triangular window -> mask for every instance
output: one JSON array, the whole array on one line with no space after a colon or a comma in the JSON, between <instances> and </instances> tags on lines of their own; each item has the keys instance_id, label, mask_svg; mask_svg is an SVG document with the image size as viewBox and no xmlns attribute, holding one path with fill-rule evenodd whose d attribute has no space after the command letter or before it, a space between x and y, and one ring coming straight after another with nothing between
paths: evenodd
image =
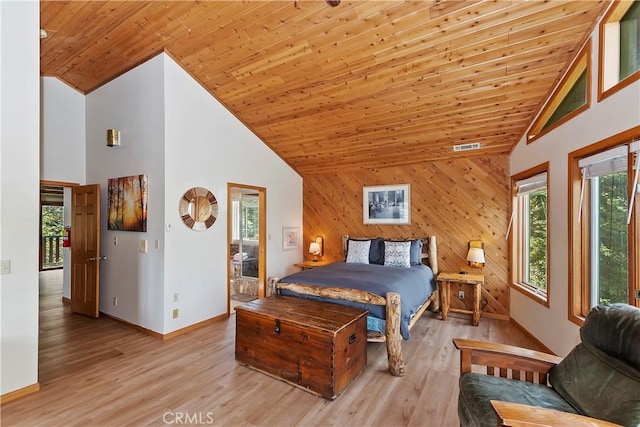
<instances>
[{"instance_id":1,"label":"triangular window","mask_svg":"<svg viewBox=\"0 0 640 427\"><path fill-rule=\"evenodd\" d=\"M589 41L579 54L569 70L549 98L532 125L527 136L528 143L534 141L533 140L574 117L589 107L590 103L589 83L590 79L590 53L591 43Z\"/></svg>"}]
</instances>

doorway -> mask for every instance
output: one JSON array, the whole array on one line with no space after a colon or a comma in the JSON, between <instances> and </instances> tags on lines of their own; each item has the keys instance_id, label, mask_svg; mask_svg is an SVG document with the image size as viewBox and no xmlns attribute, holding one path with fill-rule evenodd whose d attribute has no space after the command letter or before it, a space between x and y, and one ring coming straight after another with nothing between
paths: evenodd
<instances>
[{"instance_id":1,"label":"doorway","mask_svg":"<svg viewBox=\"0 0 640 427\"><path fill-rule=\"evenodd\" d=\"M39 270L59 269L63 269L63 259L64 253L63 249L64 225L64 187L59 185L42 183L40 186L40 231L39 238L40 242L39 249Z\"/></svg>"},{"instance_id":2,"label":"doorway","mask_svg":"<svg viewBox=\"0 0 640 427\"><path fill-rule=\"evenodd\" d=\"M228 189L228 285L228 312L232 313L237 305L265 296L266 269L266 188L228 183Z\"/></svg>"},{"instance_id":3,"label":"doorway","mask_svg":"<svg viewBox=\"0 0 640 427\"><path fill-rule=\"evenodd\" d=\"M70 303L71 293L71 263L70 248L63 246L64 229L71 226L71 188L79 185L76 183L40 180L40 199L39 268L41 272L52 269L58 269L62 270L60 275L53 275L60 278L62 282L61 291L58 297L66 304Z\"/></svg>"}]
</instances>

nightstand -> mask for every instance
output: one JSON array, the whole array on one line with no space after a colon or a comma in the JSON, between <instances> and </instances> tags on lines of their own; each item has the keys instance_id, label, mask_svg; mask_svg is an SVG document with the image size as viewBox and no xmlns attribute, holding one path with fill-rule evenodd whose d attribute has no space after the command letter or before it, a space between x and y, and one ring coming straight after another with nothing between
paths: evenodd
<instances>
[{"instance_id":1,"label":"nightstand","mask_svg":"<svg viewBox=\"0 0 640 427\"><path fill-rule=\"evenodd\" d=\"M311 269L318 267L324 266L330 264L330 262L316 261L318 262L310 261L303 261L305 262L295 263L294 266L297 267L301 268L302 270Z\"/></svg>"},{"instance_id":2,"label":"nightstand","mask_svg":"<svg viewBox=\"0 0 640 427\"><path fill-rule=\"evenodd\" d=\"M450 310L450 288L452 283L457 284L471 285L473 288L473 310L451 309L451 311L459 312L472 315L472 325L478 326L481 314L480 305L482 287L484 284L484 275L476 274L441 273L437 277L438 288L440 296L442 320L447 320L448 311Z\"/></svg>"}]
</instances>

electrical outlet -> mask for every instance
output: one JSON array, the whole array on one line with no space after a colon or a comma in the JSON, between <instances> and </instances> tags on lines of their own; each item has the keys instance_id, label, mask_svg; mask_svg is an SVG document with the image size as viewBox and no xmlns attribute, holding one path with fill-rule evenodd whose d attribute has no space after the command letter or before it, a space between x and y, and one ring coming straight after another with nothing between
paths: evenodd
<instances>
[{"instance_id":1,"label":"electrical outlet","mask_svg":"<svg viewBox=\"0 0 640 427\"><path fill-rule=\"evenodd\" d=\"M117 297L113 297L113 305L116 306L117 306L118 303L117 298Z\"/></svg>"},{"instance_id":2,"label":"electrical outlet","mask_svg":"<svg viewBox=\"0 0 640 427\"><path fill-rule=\"evenodd\" d=\"M464 301L465 297L465 295L464 290L463 292L462 290L458 292L459 299L463 301Z\"/></svg>"},{"instance_id":3,"label":"electrical outlet","mask_svg":"<svg viewBox=\"0 0 640 427\"><path fill-rule=\"evenodd\" d=\"M176 308L177 309L173 309L172 314L173 319L179 318L178 317L178 309Z\"/></svg>"}]
</instances>

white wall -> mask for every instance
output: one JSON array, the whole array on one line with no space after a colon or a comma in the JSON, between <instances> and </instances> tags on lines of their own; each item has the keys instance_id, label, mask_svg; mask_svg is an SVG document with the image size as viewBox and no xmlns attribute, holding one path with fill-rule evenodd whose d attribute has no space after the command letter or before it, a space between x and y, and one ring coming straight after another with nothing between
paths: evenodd
<instances>
[{"instance_id":1,"label":"white wall","mask_svg":"<svg viewBox=\"0 0 640 427\"><path fill-rule=\"evenodd\" d=\"M0 259L11 261L11 274L0 276L0 344L0 394L5 394L37 383L38 349L38 262L39 182L39 2L18 2L0 1L0 87L1 95L0 202Z\"/></svg>"},{"instance_id":2,"label":"white wall","mask_svg":"<svg viewBox=\"0 0 640 427\"><path fill-rule=\"evenodd\" d=\"M267 232L272 237L267 243L267 274L282 275L288 266L302 259L302 253L282 251L281 232L283 226L302 226L302 179L251 132L166 55L161 54L86 96L87 183L100 183L102 187L102 254L108 257L101 264L101 311L135 324L163 334L227 313L227 232L226 228L227 202L226 186L228 182L267 187ZM106 204L108 178L140 174L148 174L149 189L147 233L107 231ZM196 186L206 187L214 193L218 202L218 219L209 230L197 232L184 226L178 214L178 203L184 191ZM122 142L118 148L107 148L103 137L108 127L121 130ZM138 247L142 238L148 241L148 254L141 254ZM179 318L172 319L172 308L179 308ZM174 293L180 294L178 304L173 301ZM115 296L119 305L112 304Z\"/></svg>"},{"instance_id":3,"label":"white wall","mask_svg":"<svg viewBox=\"0 0 640 427\"><path fill-rule=\"evenodd\" d=\"M41 77L41 95L40 180L84 184L86 175L86 155L85 96L56 78L50 77ZM63 248L63 297L70 298L70 262L71 254L69 248ZM65 187L64 218L64 226L70 226L70 189Z\"/></svg>"},{"instance_id":4,"label":"white wall","mask_svg":"<svg viewBox=\"0 0 640 427\"><path fill-rule=\"evenodd\" d=\"M299 226L302 230L302 178L287 165L168 56L163 55L165 66L165 78L166 138L165 143L166 179L166 205L165 216L171 231L166 233L165 274L165 331L169 332L227 312L227 293L227 186L229 182L267 188L267 234L271 236L267 243L267 275L282 275L287 267L302 259L302 252L282 251L282 226ZM205 187L212 191L218 201L218 218L209 230L197 232L186 227L178 216L178 202L184 192L195 186ZM181 314L178 319L171 318L171 310L175 305ZM173 304L173 293L179 293L179 304Z\"/></svg>"},{"instance_id":5,"label":"white wall","mask_svg":"<svg viewBox=\"0 0 640 427\"><path fill-rule=\"evenodd\" d=\"M164 273L163 258L164 238L164 187L165 183L164 148L164 111L163 62L161 57L156 57L106 84L86 96L86 184L101 183L101 255L108 257L100 265L100 311L157 332L163 332L162 315ZM136 175L147 174L148 182L148 209L147 232L111 231L107 229L107 179ZM106 147L106 129L118 129L121 133L121 145L117 147ZM144 254L139 251L141 240L148 240L148 253ZM156 249L155 240L159 240L160 249ZM117 307L113 303L114 296L118 300ZM114 245L115 236L119 244Z\"/></svg>"},{"instance_id":6,"label":"white wall","mask_svg":"<svg viewBox=\"0 0 640 427\"><path fill-rule=\"evenodd\" d=\"M511 290L511 317L533 334L558 355L566 355L579 341L579 327L568 320L568 276L569 272L568 257L568 153L582 147L587 146L640 124L640 81L597 103L597 55L598 37L597 30L592 33L592 62L591 67L593 79L591 83L592 101L591 108L532 143L528 145L523 137L513 151L510 159L512 175L549 160L548 191L550 212L549 217L550 272L549 279L550 307L546 308L517 291Z\"/></svg>"},{"instance_id":7,"label":"white wall","mask_svg":"<svg viewBox=\"0 0 640 427\"><path fill-rule=\"evenodd\" d=\"M41 82L41 109L42 113L40 178L44 180L84 184L86 175L86 147L85 140L86 136L85 115L85 96L53 77L42 77Z\"/></svg>"}]
</instances>

